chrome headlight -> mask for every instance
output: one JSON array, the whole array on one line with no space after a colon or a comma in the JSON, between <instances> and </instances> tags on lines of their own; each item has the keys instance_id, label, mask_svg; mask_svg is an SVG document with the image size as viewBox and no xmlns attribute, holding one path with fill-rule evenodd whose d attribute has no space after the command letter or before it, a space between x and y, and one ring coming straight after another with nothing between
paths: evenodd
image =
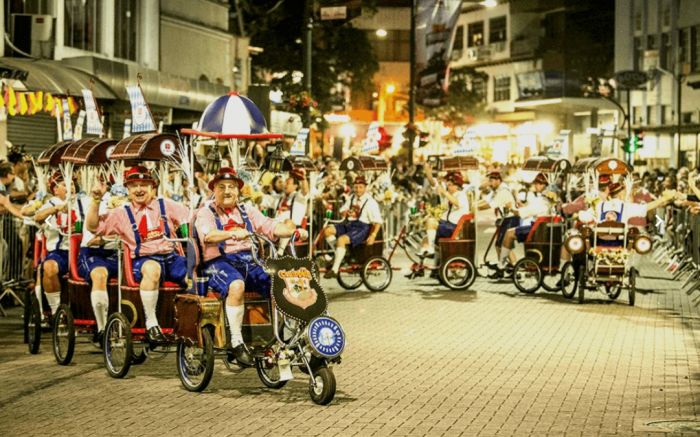
<instances>
[{"instance_id":1,"label":"chrome headlight","mask_svg":"<svg viewBox=\"0 0 700 437\"><path fill-rule=\"evenodd\" d=\"M309 344L314 354L320 357L329 359L337 357L343 352L345 345L345 335L340 323L331 317L321 316L310 321L307 327L306 334Z\"/></svg>"},{"instance_id":2,"label":"chrome headlight","mask_svg":"<svg viewBox=\"0 0 700 437\"><path fill-rule=\"evenodd\" d=\"M634 248L637 253L641 254L645 254L650 252L653 246L652 240L646 235L640 235L635 238L634 243Z\"/></svg>"},{"instance_id":3,"label":"chrome headlight","mask_svg":"<svg viewBox=\"0 0 700 437\"><path fill-rule=\"evenodd\" d=\"M564 244L566 249L569 253L573 255L578 254L584 251L585 247L585 242L581 234L577 233L573 233L567 237Z\"/></svg>"}]
</instances>

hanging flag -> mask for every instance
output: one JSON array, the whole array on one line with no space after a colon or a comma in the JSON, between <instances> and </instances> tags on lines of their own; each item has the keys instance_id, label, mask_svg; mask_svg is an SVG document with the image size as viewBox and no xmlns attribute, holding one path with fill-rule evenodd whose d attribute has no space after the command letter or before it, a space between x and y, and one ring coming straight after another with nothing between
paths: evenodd
<instances>
[{"instance_id":1,"label":"hanging flag","mask_svg":"<svg viewBox=\"0 0 700 437\"><path fill-rule=\"evenodd\" d=\"M78 140L82 139L84 121L86 117L86 113L84 110L80 110L79 113L73 137L74 140Z\"/></svg>"},{"instance_id":2,"label":"hanging flag","mask_svg":"<svg viewBox=\"0 0 700 437\"><path fill-rule=\"evenodd\" d=\"M126 86L132 110L132 127L131 131L135 133L146 132L152 132L156 130L156 127L150 110L145 100L141 87L138 85Z\"/></svg>"},{"instance_id":3,"label":"hanging flag","mask_svg":"<svg viewBox=\"0 0 700 437\"><path fill-rule=\"evenodd\" d=\"M6 102L8 113L10 116L14 116L16 113L16 108L17 102L15 92L11 86L8 86L6 90L5 102Z\"/></svg>"},{"instance_id":4,"label":"hanging flag","mask_svg":"<svg viewBox=\"0 0 700 437\"><path fill-rule=\"evenodd\" d=\"M43 109L43 93L40 91L36 91L38 92L28 93L29 107L28 113L31 115L35 114L39 112Z\"/></svg>"},{"instance_id":5,"label":"hanging flag","mask_svg":"<svg viewBox=\"0 0 700 437\"><path fill-rule=\"evenodd\" d=\"M29 109L29 105L27 99L27 93L19 93L18 100L18 106L20 115L26 115Z\"/></svg>"},{"instance_id":6,"label":"hanging flag","mask_svg":"<svg viewBox=\"0 0 700 437\"><path fill-rule=\"evenodd\" d=\"M132 131L132 120L128 118L126 118L124 123L123 138L126 138L130 136Z\"/></svg>"},{"instance_id":7,"label":"hanging flag","mask_svg":"<svg viewBox=\"0 0 700 437\"><path fill-rule=\"evenodd\" d=\"M62 103L63 111L62 115L63 117L63 137L64 141L69 141L73 140L73 132L71 119L70 114L69 104L67 99L62 99Z\"/></svg>"},{"instance_id":8,"label":"hanging flag","mask_svg":"<svg viewBox=\"0 0 700 437\"><path fill-rule=\"evenodd\" d=\"M309 128L301 128L298 133L295 140L290 149L290 155L295 155L302 156L306 154L306 146L309 135Z\"/></svg>"},{"instance_id":9,"label":"hanging flag","mask_svg":"<svg viewBox=\"0 0 700 437\"><path fill-rule=\"evenodd\" d=\"M72 97L68 97L67 100L68 102L69 112L71 115L75 113L78 109L78 106L74 98Z\"/></svg>"},{"instance_id":10,"label":"hanging flag","mask_svg":"<svg viewBox=\"0 0 700 437\"><path fill-rule=\"evenodd\" d=\"M86 130L87 134L103 136L103 127L97 107L97 103L91 90L87 89L82 90L86 114L87 123Z\"/></svg>"},{"instance_id":11,"label":"hanging flag","mask_svg":"<svg viewBox=\"0 0 700 437\"><path fill-rule=\"evenodd\" d=\"M45 102L44 111L47 112L52 112L54 111L56 106L54 102L54 98L51 93L47 92L45 95Z\"/></svg>"},{"instance_id":12,"label":"hanging flag","mask_svg":"<svg viewBox=\"0 0 700 437\"><path fill-rule=\"evenodd\" d=\"M362 153L366 153L375 152L379 150L379 142L381 138L381 134L379 131L379 124L376 122L372 122L369 127L366 137L362 144Z\"/></svg>"}]
</instances>

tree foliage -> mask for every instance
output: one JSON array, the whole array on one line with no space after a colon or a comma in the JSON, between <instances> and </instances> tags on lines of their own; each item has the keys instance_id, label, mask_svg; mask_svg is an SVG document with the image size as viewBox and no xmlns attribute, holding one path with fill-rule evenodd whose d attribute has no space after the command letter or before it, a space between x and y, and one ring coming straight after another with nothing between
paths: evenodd
<instances>
[{"instance_id":1,"label":"tree foliage","mask_svg":"<svg viewBox=\"0 0 700 437\"><path fill-rule=\"evenodd\" d=\"M294 0L249 0L240 2L247 34L251 39L251 45L263 48L263 52L253 57L252 64L255 80L266 82L283 91L286 100L293 96L301 97L305 82L292 72L304 72L303 44L305 33L305 13L306 1ZM342 96L334 94L338 83L348 86L354 91L364 91L371 83L372 77L378 70L378 64L366 34L363 30L352 27L352 23L338 24L334 22L317 22L313 29L312 74L312 96L321 111L328 111L334 104L342 100Z\"/></svg>"},{"instance_id":2,"label":"tree foliage","mask_svg":"<svg viewBox=\"0 0 700 437\"><path fill-rule=\"evenodd\" d=\"M471 68L462 68L462 69L450 71L450 82L446 98L446 104L433 108L425 108L426 117L440 120L451 126L464 125L470 118L474 118L483 114L486 105L484 95L480 92L476 86L477 82L486 80L488 76Z\"/></svg>"}]
</instances>

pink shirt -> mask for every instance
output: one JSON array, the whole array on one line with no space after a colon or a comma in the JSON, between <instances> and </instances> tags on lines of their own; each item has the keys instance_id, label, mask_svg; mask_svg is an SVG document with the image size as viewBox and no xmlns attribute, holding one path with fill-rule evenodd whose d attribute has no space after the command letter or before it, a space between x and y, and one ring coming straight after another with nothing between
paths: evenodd
<instances>
[{"instance_id":1,"label":"pink shirt","mask_svg":"<svg viewBox=\"0 0 700 437\"><path fill-rule=\"evenodd\" d=\"M144 256L156 254L167 254L175 251L174 243L165 240L165 226L161 219L158 199L154 199L145 207L136 206L133 203L129 204L136 222L141 242L138 256ZM133 258L136 248L135 235L125 207L120 207L112 210L100 217L100 222L96 234L105 236L118 235L131 251ZM170 199L164 199L166 216L172 234L180 224L189 222L189 209L183 205ZM172 238L172 235L166 237Z\"/></svg>"},{"instance_id":2,"label":"pink shirt","mask_svg":"<svg viewBox=\"0 0 700 437\"><path fill-rule=\"evenodd\" d=\"M204 238L211 232L217 230L215 216L208 206L199 210L195 219L195 227L198 233L200 240L204 246L204 250L203 259L205 262L220 256L219 243L204 243ZM256 208L246 204L245 209L254 231L274 240L275 239L274 232L277 222L265 216ZM227 211L221 208L217 207L215 202L210 203L216 210L224 230L230 230L237 227L246 228L238 208L234 208ZM251 250L252 244L251 240L247 238L243 240L228 239L224 243L224 249L225 253L234 253Z\"/></svg>"}]
</instances>

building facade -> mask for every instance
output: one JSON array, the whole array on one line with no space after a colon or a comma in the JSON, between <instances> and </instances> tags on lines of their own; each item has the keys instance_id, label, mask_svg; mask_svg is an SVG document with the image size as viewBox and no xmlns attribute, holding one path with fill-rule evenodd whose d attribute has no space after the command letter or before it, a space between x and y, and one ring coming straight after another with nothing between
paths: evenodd
<instances>
[{"instance_id":1,"label":"building facade","mask_svg":"<svg viewBox=\"0 0 700 437\"><path fill-rule=\"evenodd\" d=\"M2 0L0 24L9 36L9 43L0 44L0 66L5 72L3 84L19 90L39 90L59 95L80 97L82 88L92 88L104 114L109 136L121 138L125 119L131 115L125 85L140 83L157 123L163 122L166 130L192 124L210 101L230 90L245 92L249 79L250 62L247 38L236 37L229 30L229 1L222 0L29 0L21 2ZM8 117L0 125L0 141L4 133L11 143L26 144L31 151L56 141L56 121L46 114L35 114L30 116L18 115Z\"/></svg>"},{"instance_id":2,"label":"building facade","mask_svg":"<svg viewBox=\"0 0 700 437\"><path fill-rule=\"evenodd\" d=\"M637 152L637 158L656 168L698 165L698 151L700 128L700 70L700 2L689 0L616 0L615 11L615 71L638 71L647 73L648 82L630 93L632 128L644 134L644 147ZM620 100L627 100L626 92L620 90Z\"/></svg>"}]
</instances>

